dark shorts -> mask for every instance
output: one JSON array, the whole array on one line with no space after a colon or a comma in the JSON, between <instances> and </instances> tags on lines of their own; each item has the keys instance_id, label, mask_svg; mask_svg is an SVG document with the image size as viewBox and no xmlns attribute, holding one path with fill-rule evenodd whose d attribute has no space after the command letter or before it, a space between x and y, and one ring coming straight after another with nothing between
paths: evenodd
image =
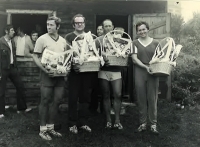
<instances>
[{"instance_id":1,"label":"dark shorts","mask_svg":"<svg viewBox=\"0 0 200 147\"><path fill-rule=\"evenodd\" d=\"M46 73L42 72L40 74L40 82L41 86L46 87L64 87L65 86L65 82L64 77L49 77Z\"/></svg>"}]
</instances>

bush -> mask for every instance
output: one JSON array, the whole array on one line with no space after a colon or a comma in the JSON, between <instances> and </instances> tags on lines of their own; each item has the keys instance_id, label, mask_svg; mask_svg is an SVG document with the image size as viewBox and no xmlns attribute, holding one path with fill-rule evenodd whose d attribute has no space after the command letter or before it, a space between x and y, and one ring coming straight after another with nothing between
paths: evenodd
<instances>
[{"instance_id":1,"label":"bush","mask_svg":"<svg viewBox=\"0 0 200 147\"><path fill-rule=\"evenodd\" d=\"M173 73L172 92L172 99L181 103L183 103L186 105L190 104L194 104L194 100L195 100L199 89L200 83L200 72L199 74L200 68L200 59L198 56L198 51L194 49L196 49L194 44L193 43L183 42L182 45L184 46L178 58L177 59L177 66L174 70Z\"/></svg>"}]
</instances>

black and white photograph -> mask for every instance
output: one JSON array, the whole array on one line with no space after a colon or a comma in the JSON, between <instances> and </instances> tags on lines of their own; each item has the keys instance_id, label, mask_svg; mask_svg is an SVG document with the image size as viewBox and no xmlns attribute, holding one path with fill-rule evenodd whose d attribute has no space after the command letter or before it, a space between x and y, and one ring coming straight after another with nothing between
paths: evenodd
<instances>
[{"instance_id":1,"label":"black and white photograph","mask_svg":"<svg viewBox=\"0 0 200 147\"><path fill-rule=\"evenodd\" d=\"M0 0L0 147L200 147L200 0Z\"/></svg>"}]
</instances>

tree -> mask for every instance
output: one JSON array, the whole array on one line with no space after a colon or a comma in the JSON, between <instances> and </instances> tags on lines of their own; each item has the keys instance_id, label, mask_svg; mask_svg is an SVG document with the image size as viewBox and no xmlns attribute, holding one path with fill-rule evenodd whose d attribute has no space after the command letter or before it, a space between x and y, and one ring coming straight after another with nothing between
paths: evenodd
<instances>
[{"instance_id":1,"label":"tree","mask_svg":"<svg viewBox=\"0 0 200 147\"><path fill-rule=\"evenodd\" d=\"M185 36L189 37L189 40L188 41L193 43L196 49L199 51L200 43L200 24L199 26L200 22L200 13L193 13L193 18L187 22L184 26L184 27L182 31L182 35Z\"/></svg>"},{"instance_id":2,"label":"tree","mask_svg":"<svg viewBox=\"0 0 200 147\"><path fill-rule=\"evenodd\" d=\"M184 26L184 20L182 16L180 15L176 15L172 14L171 19L171 37L174 38L174 39L176 43L180 43L180 38L183 26Z\"/></svg>"}]
</instances>

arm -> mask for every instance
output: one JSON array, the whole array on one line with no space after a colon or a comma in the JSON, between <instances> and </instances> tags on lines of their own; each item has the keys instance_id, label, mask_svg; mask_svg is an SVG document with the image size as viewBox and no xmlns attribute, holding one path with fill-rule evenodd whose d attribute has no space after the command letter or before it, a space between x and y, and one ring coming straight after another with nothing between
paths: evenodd
<instances>
[{"instance_id":1,"label":"arm","mask_svg":"<svg viewBox=\"0 0 200 147\"><path fill-rule=\"evenodd\" d=\"M32 56L34 61L36 64L43 72L48 73L48 72L42 65L39 58L39 54L34 53Z\"/></svg>"},{"instance_id":2,"label":"arm","mask_svg":"<svg viewBox=\"0 0 200 147\"><path fill-rule=\"evenodd\" d=\"M32 50L34 49L32 48L31 50L31 45L30 47L27 43L25 46L25 52L24 50L25 57L30 58L34 57L33 56L33 54L29 51Z\"/></svg>"},{"instance_id":3,"label":"arm","mask_svg":"<svg viewBox=\"0 0 200 147\"><path fill-rule=\"evenodd\" d=\"M32 43L31 39L28 35L26 38L25 47L24 53L25 57L32 58L33 54L30 52L33 52L34 48L33 44Z\"/></svg>"},{"instance_id":4,"label":"arm","mask_svg":"<svg viewBox=\"0 0 200 147\"><path fill-rule=\"evenodd\" d=\"M39 38L36 42L35 49L34 47L34 52L32 56L33 58L33 60L36 64L44 73L48 74L48 76L53 76L53 72L49 71L46 70L41 63L40 58L40 57L42 54L44 50L44 45L45 47L44 40L41 38Z\"/></svg>"}]
</instances>

